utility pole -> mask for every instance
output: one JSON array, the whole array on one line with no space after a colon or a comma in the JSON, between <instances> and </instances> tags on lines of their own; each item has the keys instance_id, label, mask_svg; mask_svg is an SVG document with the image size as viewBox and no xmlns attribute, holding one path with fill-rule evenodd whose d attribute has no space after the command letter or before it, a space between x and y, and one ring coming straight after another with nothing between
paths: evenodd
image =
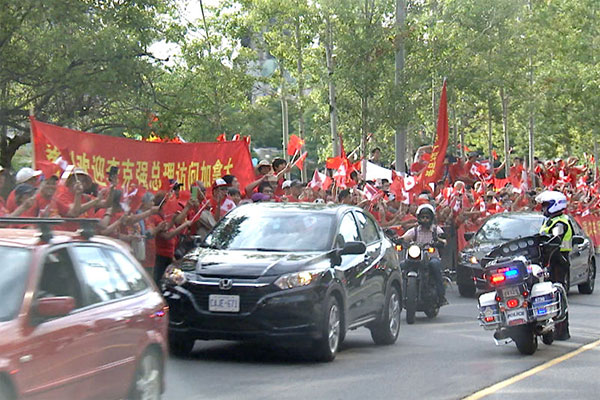
<instances>
[{"instance_id":1,"label":"utility pole","mask_svg":"<svg viewBox=\"0 0 600 400\"><path fill-rule=\"evenodd\" d=\"M406 15L406 7L405 0L396 0L396 15L395 26L396 30L395 43L395 78L394 83L396 95L400 90L400 86L403 75L405 59L404 48L404 30ZM406 157L407 131L406 126L402 123L398 122L395 131L395 164L396 170L400 173L405 173ZM399 118L400 107L398 107L398 100L396 100L396 118Z\"/></svg>"},{"instance_id":2,"label":"utility pole","mask_svg":"<svg viewBox=\"0 0 600 400\"><path fill-rule=\"evenodd\" d=\"M289 163L289 157L287 153L287 150L289 138L288 108L286 89L285 82L284 69L280 62L281 86L280 90L281 92L281 97L282 119L283 151L285 161Z\"/></svg>"}]
</instances>

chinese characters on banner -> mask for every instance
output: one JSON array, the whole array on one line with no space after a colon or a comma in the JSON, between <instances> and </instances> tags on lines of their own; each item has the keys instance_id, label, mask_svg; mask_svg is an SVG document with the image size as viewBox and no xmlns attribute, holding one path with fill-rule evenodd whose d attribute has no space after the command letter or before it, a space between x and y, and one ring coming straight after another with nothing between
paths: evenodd
<instances>
[{"instance_id":1,"label":"chinese characters on banner","mask_svg":"<svg viewBox=\"0 0 600 400\"><path fill-rule=\"evenodd\" d=\"M60 157L85 171L100 185L107 185L107 173L112 166L119 167L119 182L124 187L134 184L152 191L169 189L169 180L174 180L182 184L187 191L195 181L202 181L206 187L210 187L214 181L228 174L235 175L243 188L255 178L248 146L245 141L237 141L206 143L155 143L82 132L40 122L31 118L36 165L52 163Z\"/></svg>"},{"instance_id":2,"label":"chinese characters on banner","mask_svg":"<svg viewBox=\"0 0 600 400\"><path fill-rule=\"evenodd\" d=\"M581 226L586 234L589 237L597 251L600 250L600 217L593 214L589 214L585 216L576 216L575 218Z\"/></svg>"}]
</instances>

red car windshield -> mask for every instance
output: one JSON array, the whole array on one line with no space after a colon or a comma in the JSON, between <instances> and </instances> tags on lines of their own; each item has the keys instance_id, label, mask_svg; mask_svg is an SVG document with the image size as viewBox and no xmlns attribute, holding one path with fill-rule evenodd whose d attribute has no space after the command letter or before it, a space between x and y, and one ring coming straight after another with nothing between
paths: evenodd
<instances>
[{"instance_id":1,"label":"red car windshield","mask_svg":"<svg viewBox=\"0 0 600 400\"><path fill-rule=\"evenodd\" d=\"M28 249L13 247L0 246L0 260L4 260L0 268L0 304L3 304L0 308L0 321L7 321L15 318L21 306L25 290L31 255L31 251Z\"/></svg>"}]
</instances>

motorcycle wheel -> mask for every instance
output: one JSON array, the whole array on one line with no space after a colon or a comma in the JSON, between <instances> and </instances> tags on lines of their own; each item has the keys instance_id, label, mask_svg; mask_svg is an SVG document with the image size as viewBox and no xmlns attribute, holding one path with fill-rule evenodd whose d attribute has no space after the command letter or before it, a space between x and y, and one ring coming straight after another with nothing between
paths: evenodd
<instances>
[{"instance_id":1,"label":"motorcycle wheel","mask_svg":"<svg viewBox=\"0 0 600 400\"><path fill-rule=\"evenodd\" d=\"M417 302L418 293L417 282L416 278L412 277L408 277L407 286L406 291L407 289L406 302L406 320L408 324L412 324L415 322L415 318Z\"/></svg>"},{"instance_id":2,"label":"motorcycle wheel","mask_svg":"<svg viewBox=\"0 0 600 400\"><path fill-rule=\"evenodd\" d=\"M542 342L546 345L550 345L553 343L554 339L554 330L551 331L543 335L542 336Z\"/></svg>"},{"instance_id":3,"label":"motorcycle wheel","mask_svg":"<svg viewBox=\"0 0 600 400\"><path fill-rule=\"evenodd\" d=\"M426 310L425 309L425 313L428 318L435 318L439 313L439 309L441 308L437 306L432 306Z\"/></svg>"},{"instance_id":4,"label":"motorcycle wheel","mask_svg":"<svg viewBox=\"0 0 600 400\"><path fill-rule=\"evenodd\" d=\"M520 353L526 355L531 355L535 353L538 346L538 342L537 337L530 326L524 326L514 335L513 339Z\"/></svg>"}]
</instances>

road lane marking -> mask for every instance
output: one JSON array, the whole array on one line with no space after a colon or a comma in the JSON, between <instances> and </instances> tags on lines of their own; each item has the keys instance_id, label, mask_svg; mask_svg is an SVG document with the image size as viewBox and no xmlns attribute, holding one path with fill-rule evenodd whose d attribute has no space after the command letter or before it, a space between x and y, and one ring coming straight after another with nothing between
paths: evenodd
<instances>
[{"instance_id":1,"label":"road lane marking","mask_svg":"<svg viewBox=\"0 0 600 400\"><path fill-rule=\"evenodd\" d=\"M483 398L524 379L547 369L562 362L574 357L586 351L591 350L599 346L600 346L600 340L596 341L583 346L571 352L551 360L534 368L512 377L508 379L488 387L462 399L465 400L478 400Z\"/></svg>"}]
</instances>

